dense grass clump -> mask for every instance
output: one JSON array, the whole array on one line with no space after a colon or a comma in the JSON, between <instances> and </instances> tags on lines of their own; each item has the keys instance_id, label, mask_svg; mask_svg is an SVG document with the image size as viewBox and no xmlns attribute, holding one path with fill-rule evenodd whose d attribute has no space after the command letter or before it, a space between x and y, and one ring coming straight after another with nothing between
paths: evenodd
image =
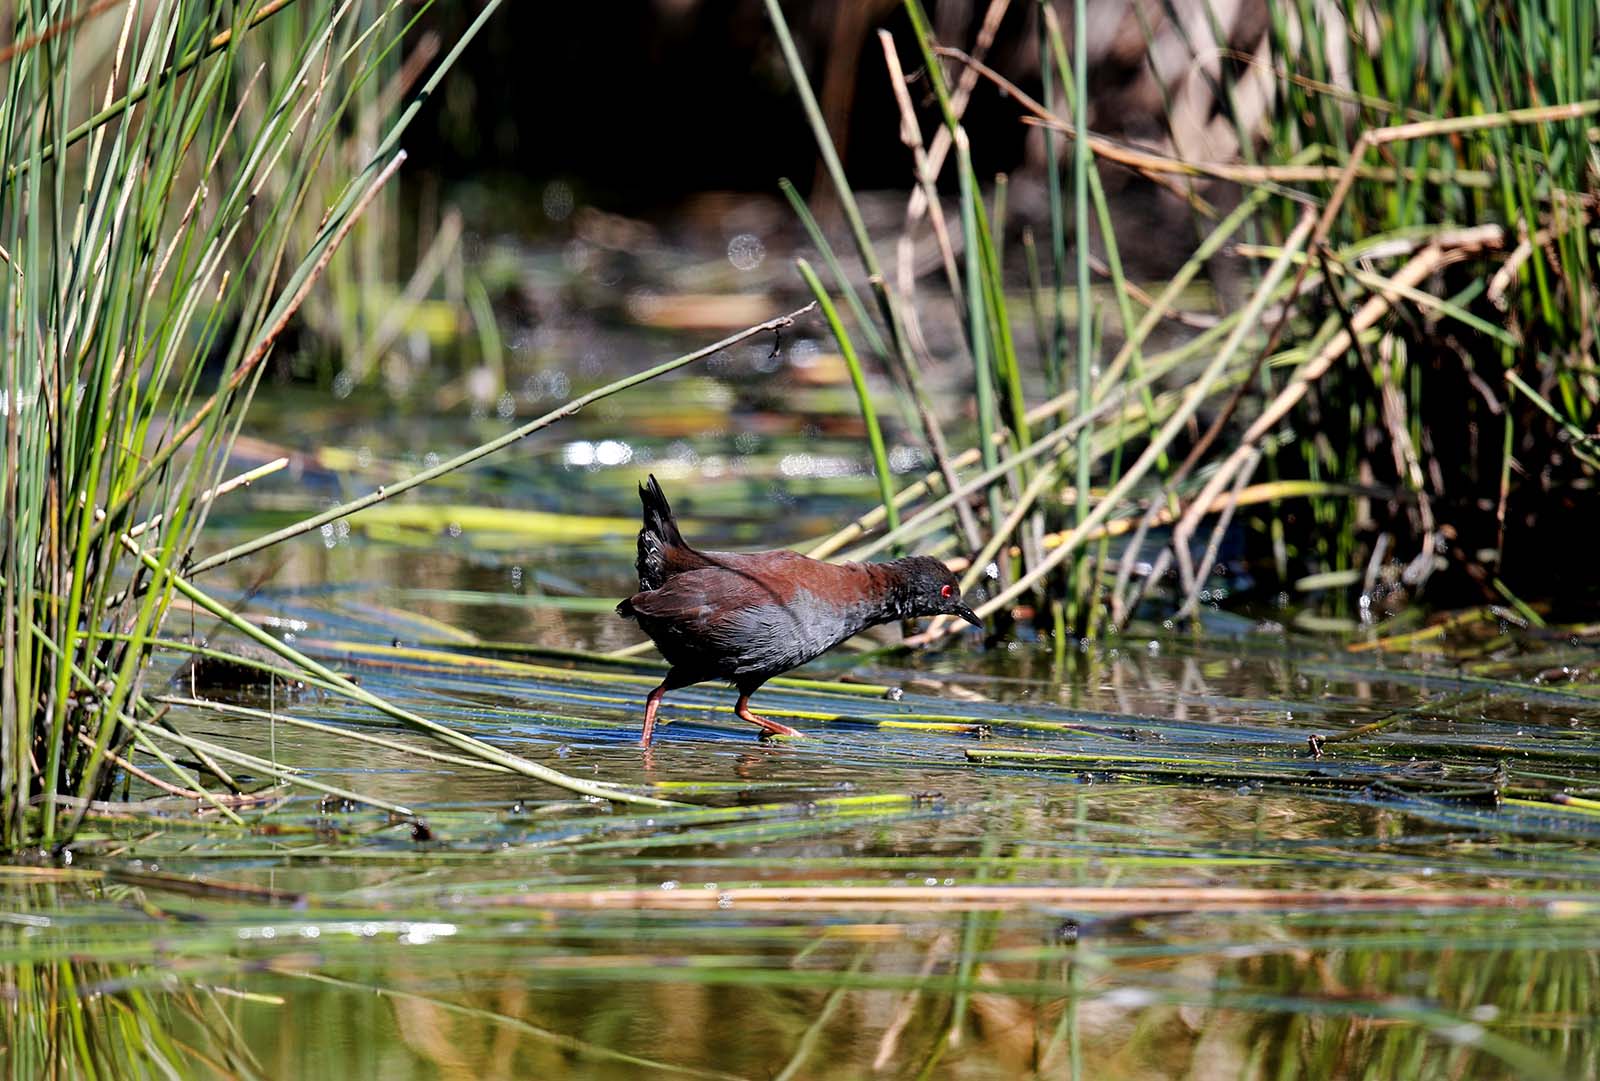
<instances>
[{"instance_id":1,"label":"dense grass clump","mask_svg":"<svg viewBox=\"0 0 1600 1081\"><path fill-rule=\"evenodd\" d=\"M824 255L858 325L835 333L860 335L916 406L926 448L940 468L820 547L832 553L896 515L888 534L852 551L865 555L949 528L933 549L971 561L966 587L995 576L985 614L1082 634L1125 622L1146 595L1165 595L1164 612L1195 613L1228 530L1242 521L1262 593L1332 591L1337 605L1367 617L1419 597L1434 603L1495 602L1540 620L1519 594L1570 596L1575 549L1554 561L1534 554L1568 538L1600 461L1592 430L1597 403L1594 118L1600 114L1600 31L1591 7L1429 2L1325 8L1269 4L1254 50L1193 53L1195 69L1213 74L1208 122L1232 128L1233 160L1191 160L1180 148L1202 141L1170 112L1163 147L1134 147L1089 131L1083 2L1067 34L1051 4L1032 6L1041 64L1012 79L982 62L1007 5L992 5L970 53L936 43L918 0L904 4L918 56L904 60L891 33L879 34L914 170L899 252L932 233L944 270L920 284L902 256L898 274L883 273L777 4L767 4L877 303L872 318L830 250ZM1007 291L1005 179L976 176L962 114L974 94L998 91L1045 136L1049 240L1021 228L1026 304ZM1125 278L1118 242L1143 226L1113 219L1101 171L1126 170L1189 210L1198 240L1191 259L1166 283L1142 289ZM953 453L919 385L928 356L919 292L948 291L964 316L960 346L972 373L975 447ZM1184 290L1230 254L1244 284L1216 279L1214 311L1183 310ZM1187 328L1178 345L1151 350L1152 334L1162 323ZM1155 30L1140 16L1156 73ZM947 227L940 200L955 204Z\"/></svg>"},{"instance_id":2,"label":"dense grass clump","mask_svg":"<svg viewBox=\"0 0 1600 1081\"><path fill-rule=\"evenodd\" d=\"M7 255L0 333L4 335L3 548L4 736L0 846L53 841L72 828L59 821L62 811L108 794L109 764L134 743L164 761L170 757L145 729L153 719L137 681L170 600L171 587L148 568L177 566L200 530L265 357L366 203L399 164L392 140L347 182L333 206L303 205L343 109L342 98L401 32L391 10L362 26L352 5L296 6L305 32L290 62L271 72L238 64L241 40L283 7L173 3L101 14L94 6L18 5L0 112L0 232ZM288 251L290 223L307 214L324 217L310 250Z\"/></svg>"},{"instance_id":3,"label":"dense grass clump","mask_svg":"<svg viewBox=\"0 0 1600 1081\"><path fill-rule=\"evenodd\" d=\"M21 4L16 8L0 100L0 414L5 420L0 446L0 640L4 653L0 690L0 850L67 838L90 801L110 796L114 778L151 777L129 760L137 752L168 774L163 787L230 813L175 752L226 788L237 788L220 757L173 731L141 691L140 679L176 590L194 592L180 578L213 499L253 476L225 477L227 457L269 354L367 208L404 161L397 140L422 99L392 101L363 158L339 154L341 126L406 30L400 4L203 4L174 0L150 6ZM247 41L271 32L270 57ZM431 90L453 53L422 89Z\"/></svg>"}]
</instances>

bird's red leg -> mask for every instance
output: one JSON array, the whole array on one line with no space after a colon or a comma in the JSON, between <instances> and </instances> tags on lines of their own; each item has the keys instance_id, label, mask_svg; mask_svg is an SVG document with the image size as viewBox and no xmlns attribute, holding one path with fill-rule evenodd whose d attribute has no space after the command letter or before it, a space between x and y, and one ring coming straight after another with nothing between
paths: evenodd
<instances>
[{"instance_id":1,"label":"bird's red leg","mask_svg":"<svg viewBox=\"0 0 1600 1081\"><path fill-rule=\"evenodd\" d=\"M753 713L749 707L750 694L741 694L735 708L735 715L743 720L756 725L766 733L776 735L797 736L803 735L799 731L777 722L762 717Z\"/></svg>"},{"instance_id":2,"label":"bird's red leg","mask_svg":"<svg viewBox=\"0 0 1600 1081\"><path fill-rule=\"evenodd\" d=\"M652 737L660 701L668 689L667 681L664 682L648 694L646 701L646 708L640 745L647 748L651 745Z\"/></svg>"}]
</instances>

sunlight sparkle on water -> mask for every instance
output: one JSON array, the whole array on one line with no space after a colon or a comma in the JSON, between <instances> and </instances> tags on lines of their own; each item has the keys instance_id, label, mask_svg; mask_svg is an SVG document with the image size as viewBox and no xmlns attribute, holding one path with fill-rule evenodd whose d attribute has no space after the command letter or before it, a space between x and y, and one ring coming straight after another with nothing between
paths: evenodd
<instances>
[{"instance_id":1,"label":"sunlight sparkle on water","mask_svg":"<svg viewBox=\"0 0 1600 1081\"><path fill-rule=\"evenodd\" d=\"M839 456L819 455L807 453L796 453L783 456L780 465L780 470L785 477L799 477L829 478L851 476L859 471L856 462L849 458Z\"/></svg>"},{"instance_id":2,"label":"sunlight sparkle on water","mask_svg":"<svg viewBox=\"0 0 1600 1081\"><path fill-rule=\"evenodd\" d=\"M586 468L618 466L630 462L634 455L633 448L625 442L610 439L598 441L576 441L566 444L563 449L563 462L570 467Z\"/></svg>"}]
</instances>

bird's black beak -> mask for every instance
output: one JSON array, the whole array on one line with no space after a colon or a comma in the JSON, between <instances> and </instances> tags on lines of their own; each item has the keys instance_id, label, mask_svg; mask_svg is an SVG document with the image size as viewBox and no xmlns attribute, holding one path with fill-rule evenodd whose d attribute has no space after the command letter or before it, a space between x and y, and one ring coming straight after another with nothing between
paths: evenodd
<instances>
[{"instance_id":1,"label":"bird's black beak","mask_svg":"<svg viewBox=\"0 0 1600 1081\"><path fill-rule=\"evenodd\" d=\"M969 623L981 629L984 626L982 621L971 608L964 603L960 603L955 609L955 613Z\"/></svg>"}]
</instances>

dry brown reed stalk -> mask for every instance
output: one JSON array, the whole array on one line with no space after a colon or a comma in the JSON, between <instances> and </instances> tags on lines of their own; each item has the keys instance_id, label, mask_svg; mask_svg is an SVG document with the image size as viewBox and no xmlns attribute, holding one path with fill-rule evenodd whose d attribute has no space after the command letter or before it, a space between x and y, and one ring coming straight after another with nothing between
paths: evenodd
<instances>
[{"instance_id":1,"label":"dry brown reed stalk","mask_svg":"<svg viewBox=\"0 0 1600 1081\"><path fill-rule=\"evenodd\" d=\"M973 54L981 59L991 47L1010 0L991 0L976 39ZM928 163L932 176L938 175L954 142L949 128L941 125L935 132L928 153ZM978 78L978 73L974 70L962 72L950 97L951 110L957 121L963 116ZM907 218L912 223L938 202L917 191L913 191L908 204Z\"/></svg>"},{"instance_id":2,"label":"dry brown reed stalk","mask_svg":"<svg viewBox=\"0 0 1600 1081\"><path fill-rule=\"evenodd\" d=\"M282 456L237 475L200 493L196 498L196 504L207 504L218 497L249 486L254 482L281 470L289 464L289 458ZM153 529L159 528L163 515L156 514L126 531L129 536L136 538ZM96 519L103 519L105 515L104 509L96 509Z\"/></svg>"},{"instance_id":3,"label":"dry brown reed stalk","mask_svg":"<svg viewBox=\"0 0 1600 1081\"><path fill-rule=\"evenodd\" d=\"M1364 130L1358 138L1326 204L1314 235L1314 246L1320 246L1329 234L1340 209L1360 171L1365 152L1393 143L1440 136L1449 136L1510 126L1547 124L1564 120L1574 120L1600 114L1600 100L1509 110L1499 113L1438 119Z\"/></svg>"},{"instance_id":4,"label":"dry brown reed stalk","mask_svg":"<svg viewBox=\"0 0 1600 1081\"><path fill-rule=\"evenodd\" d=\"M1264 453L1259 447L1252 447L1250 455L1238 471L1231 492L1215 501L1219 506L1219 511L1200 563L1202 569L1214 566L1222 540L1239 504L1239 498ZM1176 614L1177 619L1189 618L1197 611L1204 577L1195 575L1191 569L1184 599ZM1182 558L1187 555L1187 547L1176 548Z\"/></svg>"},{"instance_id":5,"label":"dry brown reed stalk","mask_svg":"<svg viewBox=\"0 0 1600 1081\"><path fill-rule=\"evenodd\" d=\"M1155 912L1234 911L1270 908L1414 909L1418 906L1483 909L1563 908L1574 914L1593 912L1595 903L1563 897L1496 890L1341 889L1309 890L1214 886L1132 887L996 885L935 886L747 886L713 889L612 888L535 891L464 900L464 907L497 909L695 911L725 912L730 909L802 912L900 911L921 912L1015 911L1038 907L1070 906L1075 910L1099 912Z\"/></svg>"},{"instance_id":6,"label":"dry brown reed stalk","mask_svg":"<svg viewBox=\"0 0 1600 1081\"><path fill-rule=\"evenodd\" d=\"M1040 583L1086 541L1088 533L1102 525L1152 468L1193 417L1228 364L1254 328L1268 302L1312 232L1315 220L1308 210L1286 240L1282 254L1264 274L1233 332L1200 374L1192 382L1186 395L1143 451L1065 541L1028 572L975 610L980 617L992 615ZM917 640L931 641L953 632L948 620L937 619Z\"/></svg>"},{"instance_id":7,"label":"dry brown reed stalk","mask_svg":"<svg viewBox=\"0 0 1600 1081\"><path fill-rule=\"evenodd\" d=\"M1257 444L1279 423L1331 366L1351 348L1355 335L1373 326L1399 299L1398 289L1416 286L1443 267L1484 248L1501 246L1505 232L1499 225L1487 225L1456 233L1449 247L1434 242L1414 256L1389 280L1394 288L1370 297L1352 317L1350 326L1337 332L1315 356L1297 368L1289 383L1267 405L1246 430L1236 448L1209 479L1175 527L1171 547L1176 555L1185 592L1193 592L1195 575L1187 544L1207 508L1247 465L1258 459Z\"/></svg>"},{"instance_id":8,"label":"dry brown reed stalk","mask_svg":"<svg viewBox=\"0 0 1600 1081\"><path fill-rule=\"evenodd\" d=\"M1342 495L1386 499L1399 498L1401 494L1388 489L1301 480L1281 480L1250 485L1234 493L1219 496L1211 503L1209 513L1220 513L1229 505L1246 506L1312 496ZM1085 536L1085 542L1126 535L1138 528L1169 525L1176 517L1170 505L1157 498L1146 517L1114 517ZM1049 551L1063 543L1073 534L1071 529L1044 534L1040 539L1041 550ZM958 573L967 569L973 562L963 557L946 560L948 566ZM1068 502L1076 496L1070 486L1057 494L1061 501ZM1014 546L1006 553L1013 558L1019 555L1019 549Z\"/></svg>"},{"instance_id":9,"label":"dry brown reed stalk","mask_svg":"<svg viewBox=\"0 0 1600 1081\"><path fill-rule=\"evenodd\" d=\"M104 753L108 761L157 789L169 795L192 801L200 801L235 807L253 806L262 803L264 798L258 794L219 794L200 789L189 789L169 782L143 769L114 751L108 750ZM94 746L94 741L86 732L80 731L75 734L79 742L91 750Z\"/></svg>"},{"instance_id":10,"label":"dry brown reed stalk","mask_svg":"<svg viewBox=\"0 0 1600 1081\"><path fill-rule=\"evenodd\" d=\"M925 149L914 107L892 35L888 31L880 30L879 37L891 86L900 115L901 140L912 153L917 190L922 193L923 210L931 210L930 222L940 254L948 286L958 310L964 305L964 294L955 260L955 251L935 187L938 172ZM913 229L919 213L916 202L909 202L898 246L898 280L901 293L908 298L913 295L915 285Z\"/></svg>"},{"instance_id":11,"label":"dry brown reed stalk","mask_svg":"<svg viewBox=\"0 0 1600 1081\"><path fill-rule=\"evenodd\" d=\"M27 36L0 49L0 64L7 63L15 57L24 54L119 4L125 0L98 0L87 7L37 33Z\"/></svg>"},{"instance_id":12,"label":"dry brown reed stalk","mask_svg":"<svg viewBox=\"0 0 1600 1081\"><path fill-rule=\"evenodd\" d=\"M1275 185L1299 183L1346 183L1359 179L1385 183L1422 181L1488 188L1493 178L1483 173L1361 165L1359 156L1354 153L1346 166L1292 165L1245 165L1233 162L1197 161L1127 146L1105 136L1088 133L1086 140L1095 155L1136 172L1193 205L1193 197L1166 177L1174 175L1207 178L1249 185ZM1581 103L1577 106L1553 106L1502 114L1461 119L1492 122L1445 130L1432 128L1449 121L1433 120L1368 131L1374 136L1362 150L1395 141L1500 126L1492 121L1502 118L1504 123L1542 123L1588 115L1600 110L1585 108L1594 103ZM940 46L938 52L973 68L1032 115L1023 117L1022 123L1050 128L1075 138L1074 125L1046 109L1007 78L958 48ZM1397 133L1378 138L1380 132Z\"/></svg>"}]
</instances>

